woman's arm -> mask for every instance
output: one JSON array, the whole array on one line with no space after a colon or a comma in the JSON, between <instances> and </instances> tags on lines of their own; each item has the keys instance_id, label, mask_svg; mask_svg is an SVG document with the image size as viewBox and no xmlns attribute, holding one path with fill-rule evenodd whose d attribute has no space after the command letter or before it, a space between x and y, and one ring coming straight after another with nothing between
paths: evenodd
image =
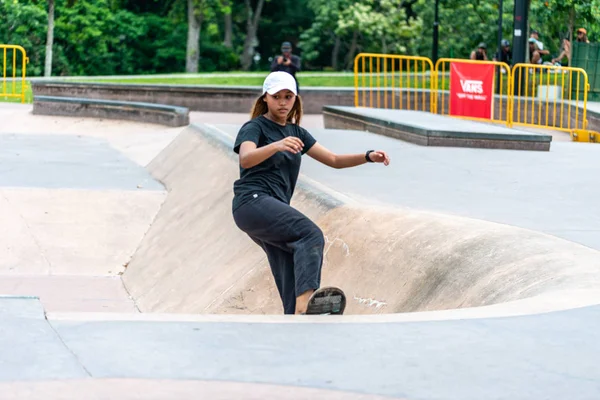
<instances>
[{"instance_id":1,"label":"woman's arm","mask_svg":"<svg viewBox=\"0 0 600 400\"><path fill-rule=\"evenodd\" d=\"M367 163L367 161L364 154L351 154L337 155L318 143L315 143L307 153L310 156L314 159L330 167L338 169L353 167ZM371 161L379 163L384 163L385 166L389 165L390 160L387 154L382 151L375 151L370 153L369 158L370 156Z\"/></svg>"},{"instance_id":2,"label":"woman's arm","mask_svg":"<svg viewBox=\"0 0 600 400\"><path fill-rule=\"evenodd\" d=\"M295 154L301 151L304 145L300 139L296 137L286 137L286 138L268 145L257 148L256 142L246 141L240 145L239 154L240 166L245 169L251 168L263 162L275 154L280 151L289 151Z\"/></svg>"}]
</instances>

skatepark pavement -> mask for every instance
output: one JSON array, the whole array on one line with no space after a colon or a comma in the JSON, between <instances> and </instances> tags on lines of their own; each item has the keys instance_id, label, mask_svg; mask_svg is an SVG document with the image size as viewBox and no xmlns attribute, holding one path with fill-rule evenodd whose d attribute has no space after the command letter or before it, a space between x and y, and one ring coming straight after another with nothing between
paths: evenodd
<instances>
[{"instance_id":1,"label":"skatepark pavement","mask_svg":"<svg viewBox=\"0 0 600 400\"><path fill-rule=\"evenodd\" d=\"M230 145L243 117L202 114L192 115L192 126L182 129L126 122L32 116L27 106L1 106L0 207L4 222L0 276L0 398L78 398L82 391L90 391L89 398L209 398L480 399L596 399L600 394L600 374L595 366L600 349L597 338L600 290L600 216L590 205L598 196L598 145L556 142L549 153L463 149L424 148L364 132L323 130L318 118L306 119L319 142L338 152L383 148L391 154L392 166L368 165L351 170L329 170L306 157L294 205L318 222L327 238L323 283L341 285L349 297L348 314L340 317L283 317L265 259L260 250L234 226L231 216L231 185L239 171Z\"/></svg>"}]
</instances>

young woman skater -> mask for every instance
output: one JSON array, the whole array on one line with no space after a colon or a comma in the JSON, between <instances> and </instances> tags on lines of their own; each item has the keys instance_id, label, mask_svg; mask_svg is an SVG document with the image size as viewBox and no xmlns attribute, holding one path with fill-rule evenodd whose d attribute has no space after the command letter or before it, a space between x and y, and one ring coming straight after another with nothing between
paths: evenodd
<instances>
[{"instance_id":1,"label":"young woman skater","mask_svg":"<svg viewBox=\"0 0 600 400\"><path fill-rule=\"evenodd\" d=\"M287 72L273 72L266 77L263 86L263 93L256 101L251 114L251 119L242 126L235 141L234 150L239 155L240 177L234 184L233 215L236 225L265 251L282 301L285 314L307 314L307 306L312 295L320 286L324 247L324 236L319 227L303 214L290 206L299 173L302 155L306 154L329 167L338 168L354 167L369 162L389 164L390 160L386 152L370 150L361 154L336 155L318 143L309 132L299 125L302 117L302 103L297 91L295 79Z\"/></svg>"}]
</instances>

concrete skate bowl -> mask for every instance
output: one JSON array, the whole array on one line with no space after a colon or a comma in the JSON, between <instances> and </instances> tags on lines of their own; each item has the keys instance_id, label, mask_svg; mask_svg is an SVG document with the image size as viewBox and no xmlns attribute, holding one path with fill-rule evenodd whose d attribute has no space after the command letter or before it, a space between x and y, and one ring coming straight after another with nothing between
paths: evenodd
<instances>
[{"instance_id":1,"label":"concrete skate bowl","mask_svg":"<svg viewBox=\"0 0 600 400\"><path fill-rule=\"evenodd\" d=\"M292 204L310 217L322 228L326 239L322 284L341 286L348 295L347 314L383 314L456 309L477 309L510 306L517 312L547 310L531 304L545 304L545 308L558 309L598 303L600 284L600 255L598 251L551 236L511 226L440 214L356 203L303 177ZM230 139L208 125L190 125L148 167L151 173L167 187L170 193L123 275L124 282L142 312L209 314L282 314L282 308L263 251L235 226L231 213L232 183L238 176L238 167Z\"/></svg>"}]
</instances>

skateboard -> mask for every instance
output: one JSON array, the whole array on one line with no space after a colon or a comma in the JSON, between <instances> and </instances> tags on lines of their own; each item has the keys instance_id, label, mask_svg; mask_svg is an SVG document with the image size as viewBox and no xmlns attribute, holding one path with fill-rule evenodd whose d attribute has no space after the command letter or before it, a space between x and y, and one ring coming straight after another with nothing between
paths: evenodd
<instances>
[{"instance_id":1,"label":"skateboard","mask_svg":"<svg viewBox=\"0 0 600 400\"><path fill-rule=\"evenodd\" d=\"M346 297L343 291L336 287L323 287L318 289L314 292L309 300L307 308L306 315L342 315L345 309L346 303Z\"/></svg>"}]
</instances>

